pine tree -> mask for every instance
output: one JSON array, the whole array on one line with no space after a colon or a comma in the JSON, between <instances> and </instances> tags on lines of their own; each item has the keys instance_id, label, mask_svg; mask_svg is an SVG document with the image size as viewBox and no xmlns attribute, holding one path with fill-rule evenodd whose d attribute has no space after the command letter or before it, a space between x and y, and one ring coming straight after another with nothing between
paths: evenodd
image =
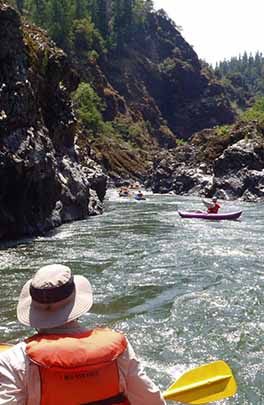
<instances>
[{"instance_id":1,"label":"pine tree","mask_svg":"<svg viewBox=\"0 0 264 405\"><path fill-rule=\"evenodd\" d=\"M87 13L85 9L85 4L84 0L75 0L73 4L74 4L74 19L82 19Z\"/></svg>"},{"instance_id":2,"label":"pine tree","mask_svg":"<svg viewBox=\"0 0 264 405\"><path fill-rule=\"evenodd\" d=\"M97 10L95 24L104 38L106 38L107 37L109 33L108 20L107 1L105 0L97 0Z\"/></svg>"},{"instance_id":3,"label":"pine tree","mask_svg":"<svg viewBox=\"0 0 264 405\"><path fill-rule=\"evenodd\" d=\"M25 0L25 8L30 15L33 21L38 25L42 27L47 28L48 24L46 10L47 5L46 4L45 0Z\"/></svg>"},{"instance_id":4,"label":"pine tree","mask_svg":"<svg viewBox=\"0 0 264 405\"><path fill-rule=\"evenodd\" d=\"M69 0L50 0L48 9L47 13L48 29L51 36L56 43L61 47L67 51L69 47L70 34L73 16L72 16L70 4Z\"/></svg>"},{"instance_id":5,"label":"pine tree","mask_svg":"<svg viewBox=\"0 0 264 405\"><path fill-rule=\"evenodd\" d=\"M24 4L24 0L16 0L16 3L18 11L22 14L23 14Z\"/></svg>"},{"instance_id":6,"label":"pine tree","mask_svg":"<svg viewBox=\"0 0 264 405\"><path fill-rule=\"evenodd\" d=\"M122 35L123 31L122 28L122 11L123 13L122 4L122 0L114 0L113 3L113 27L112 32L113 42L114 42L117 53L121 52L122 46Z\"/></svg>"}]
</instances>

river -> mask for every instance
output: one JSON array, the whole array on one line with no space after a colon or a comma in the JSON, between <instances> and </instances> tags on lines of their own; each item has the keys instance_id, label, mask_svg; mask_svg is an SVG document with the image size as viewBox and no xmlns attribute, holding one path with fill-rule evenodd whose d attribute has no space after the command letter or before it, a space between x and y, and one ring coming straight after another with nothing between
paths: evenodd
<instances>
[{"instance_id":1,"label":"river","mask_svg":"<svg viewBox=\"0 0 264 405\"><path fill-rule=\"evenodd\" d=\"M218 402L222 404L264 404L264 387L263 347L264 341L264 274L263 270L264 220L264 207L260 204L251 204L238 201L222 202L222 212L244 210L240 221L209 221L194 219L180 219L176 209L203 209L200 198L194 197L181 197L173 195L147 195L147 200L139 202L118 198L116 190L109 190L103 215L64 225L44 237L2 245L0 265L1 284L0 297L0 341L15 343L32 332L16 322L16 303L21 287L40 266L56 262L69 265L76 274L83 274L89 278L94 289L94 304L90 313L81 319L86 326L105 325L123 331L128 337L151 378L164 390L182 373L189 369L222 358L231 366L238 384L238 395Z\"/></svg>"}]
</instances>

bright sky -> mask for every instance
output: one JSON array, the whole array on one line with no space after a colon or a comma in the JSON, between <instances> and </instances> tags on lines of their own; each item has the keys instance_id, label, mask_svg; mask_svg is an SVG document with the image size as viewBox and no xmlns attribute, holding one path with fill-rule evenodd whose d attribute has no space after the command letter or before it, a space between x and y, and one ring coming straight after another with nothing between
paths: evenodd
<instances>
[{"instance_id":1,"label":"bright sky","mask_svg":"<svg viewBox=\"0 0 264 405\"><path fill-rule=\"evenodd\" d=\"M217 61L228 59L233 56L238 56L246 51L254 55L257 50L264 54L264 0L154 0L154 8L157 9L163 8L174 22L183 28L182 35L189 44L192 45L199 57L214 65Z\"/></svg>"}]
</instances>

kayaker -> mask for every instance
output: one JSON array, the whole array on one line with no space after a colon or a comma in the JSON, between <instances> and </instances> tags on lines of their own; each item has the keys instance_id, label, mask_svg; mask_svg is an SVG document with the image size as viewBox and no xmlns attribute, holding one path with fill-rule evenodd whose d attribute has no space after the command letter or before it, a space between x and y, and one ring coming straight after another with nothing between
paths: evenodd
<instances>
[{"instance_id":1,"label":"kayaker","mask_svg":"<svg viewBox=\"0 0 264 405\"><path fill-rule=\"evenodd\" d=\"M217 197L215 196L213 196L212 201L209 202L205 200L203 200L204 205L206 205L207 209L207 213L212 213L216 214L221 207L218 203L217 201ZM201 211L196 211L199 212L203 212Z\"/></svg>"},{"instance_id":2,"label":"kayaker","mask_svg":"<svg viewBox=\"0 0 264 405\"><path fill-rule=\"evenodd\" d=\"M124 335L107 328L86 329L79 323L78 318L88 312L93 303L92 288L87 278L79 275L73 276L70 268L60 264L52 264L39 269L32 278L23 286L19 299L17 309L17 315L19 322L37 330L37 334L0 354L0 405L51 405L58 404L77 405L94 403L98 404L141 405L164 405L165 403L158 388L146 375L130 344Z\"/></svg>"},{"instance_id":3,"label":"kayaker","mask_svg":"<svg viewBox=\"0 0 264 405\"><path fill-rule=\"evenodd\" d=\"M217 198L218 197L214 196L213 195L212 202L211 206L208 206L208 208L207 212L210 213L217 214L219 209L222 207L218 204L217 199Z\"/></svg>"}]
</instances>

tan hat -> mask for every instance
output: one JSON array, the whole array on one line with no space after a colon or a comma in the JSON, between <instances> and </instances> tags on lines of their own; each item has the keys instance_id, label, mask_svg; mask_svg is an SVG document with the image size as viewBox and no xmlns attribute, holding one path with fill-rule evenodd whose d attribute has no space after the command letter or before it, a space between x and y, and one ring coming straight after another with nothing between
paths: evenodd
<instances>
[{"instance_id":1,"label":"tan hat","mask_svg":"<svg viewBox=\"0 0 264 405\"><path fill-rule=\"evenodd\" d=\"M17 308L17 315L18 319L22 324L36 328L51 328L59 326L71 321L88 312L91 307L93 302L92 289L89 281L85 277L78 275L73 276L69 267L59 264L53 264L42 267L35 273L34 277L27 282L22 289Z\"/></svg>"}]
</instances>

